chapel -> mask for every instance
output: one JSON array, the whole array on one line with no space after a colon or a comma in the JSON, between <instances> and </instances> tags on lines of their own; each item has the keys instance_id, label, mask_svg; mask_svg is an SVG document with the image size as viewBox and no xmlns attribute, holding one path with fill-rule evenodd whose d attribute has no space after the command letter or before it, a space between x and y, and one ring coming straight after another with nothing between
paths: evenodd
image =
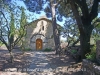
<instances>
[{"instance_id":1,"label":"chapel","mask_svg":"<svg viewBox=\"0 0 100 75\"><path fill-rule=\"evenodd\" d=\"M44 16L43 16L38 19L28 24L26 28L26 32L25 43L26 41L25 47L29 48L33 50L43 50L47 48L54 49L54 41L53 32L52 21L48 19Z\"/></svg>"}]
</instances>

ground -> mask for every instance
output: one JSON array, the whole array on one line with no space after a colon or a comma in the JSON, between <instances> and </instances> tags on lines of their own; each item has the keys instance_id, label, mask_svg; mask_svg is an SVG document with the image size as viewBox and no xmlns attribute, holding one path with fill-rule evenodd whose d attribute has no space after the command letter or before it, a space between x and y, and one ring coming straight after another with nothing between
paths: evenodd
<instances>
[{"instance_id":1,"label":"ground","mask_svg":"<svg viewBox=\"0 0 100 75\"><path fill-rule=\"evenodd\" d=\"M61 56L55 55L55 52L54 51L50 52L36 51L30 51L26 52L23 54L20 50L16 49L13 50L14 56L14 62L11 64L9 61L9 54L7 50L5 49L0 49L0 75L82 75L81 65L82 65L80 61L80 63L76 63L74 59L72 59L69 55L65 55Z\"/></svg>"}]
</instances>

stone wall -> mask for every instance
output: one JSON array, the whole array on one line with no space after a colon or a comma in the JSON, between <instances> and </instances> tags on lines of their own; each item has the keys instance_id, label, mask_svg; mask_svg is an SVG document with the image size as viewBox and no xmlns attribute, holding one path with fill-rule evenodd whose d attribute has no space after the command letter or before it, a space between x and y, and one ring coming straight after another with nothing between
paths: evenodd
<instances>
[{"instance_id":1,"label":"stone wall","mask_svg":"<svg viewBox=\"0 0 100 75\"><path fill-rule=\"evenodd\" d=\"M82 66L83 75L100 75L100 66L98 66L92 62L86 59L83 59Z\"/></svg>"},{"instance_id":2,"label":"stone wall","mask_svg":"<svg viewBox=\"0 0 100 75\"><path fill-rule=\"evenodd\" d=\"M27 34L25 40L27 42L25 47L28 47L32 49L32 50L36 50L36 41L37 39L41 39L42 41L42 50L47 49L45 48L49 48L54 49L54 41L53 34L52 21L51 21L47 19L42 18L40 19L39 19L35 21L31 22L32 23L28 25L26 29Z\"/></svg>"},{"instance_id":3,"label":"stone wall","mask_svg":"<svg viewBox=\"0 0 100 75\"><path fill-rule=\"evenodd\" d=\"M96 58L99 64L100 64L100 41L99 39L96 43L97 48L96 49Z\"/></svg>"},{"instance_id":4,"label":"stone wall","mask_svg":"<svg viewBox=\"0 0 100 75\"><path fill-rule=\"evenodd\" d=\"M96 63L91 62L90 60L84 59L83 60L82 64L83 64L82 68L83 72L83 75L100 75L100 66L97 66ZM96 58L98 63L100 64L100 41L99 39L96 43L97 48L96 49Z\"/></svg>"}]
</instances>

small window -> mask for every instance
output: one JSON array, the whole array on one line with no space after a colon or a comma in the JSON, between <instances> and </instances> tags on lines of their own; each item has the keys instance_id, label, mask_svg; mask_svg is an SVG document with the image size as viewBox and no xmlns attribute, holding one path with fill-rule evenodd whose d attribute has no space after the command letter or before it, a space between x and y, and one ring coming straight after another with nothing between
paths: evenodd
<instances>
[{"instance_id":1,"label":"small window","mask_svg":"<svg viewBox=\"0 0 100 75\"><path fill-rule=\"evenodd\" d=\"M44 26L42 26L42 30L44 30Z\"/></svg>"}]
</instances>

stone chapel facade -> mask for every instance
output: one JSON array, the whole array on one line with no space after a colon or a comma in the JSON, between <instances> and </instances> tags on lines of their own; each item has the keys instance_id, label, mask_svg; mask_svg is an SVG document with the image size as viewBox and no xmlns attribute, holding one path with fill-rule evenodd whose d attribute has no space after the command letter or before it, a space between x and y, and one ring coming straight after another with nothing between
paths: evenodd
<instances>
[{"instance_id":1,"label":"stone chapel facade","mask_svg":"<svg viewBox=\"0 0 100 75\"><path fill-rule=\"evenodd\" d=\"M27 32L25 39L26 45L25 43L26 46L24 47L27 47L33 50L43 50L47 48L55 49L54 48L54 41L53 34L52 21L48 19L45 17L41 17L41 18L34 21L28 24L26 28L26 34Z\"/></svg>"}]
</instances>

